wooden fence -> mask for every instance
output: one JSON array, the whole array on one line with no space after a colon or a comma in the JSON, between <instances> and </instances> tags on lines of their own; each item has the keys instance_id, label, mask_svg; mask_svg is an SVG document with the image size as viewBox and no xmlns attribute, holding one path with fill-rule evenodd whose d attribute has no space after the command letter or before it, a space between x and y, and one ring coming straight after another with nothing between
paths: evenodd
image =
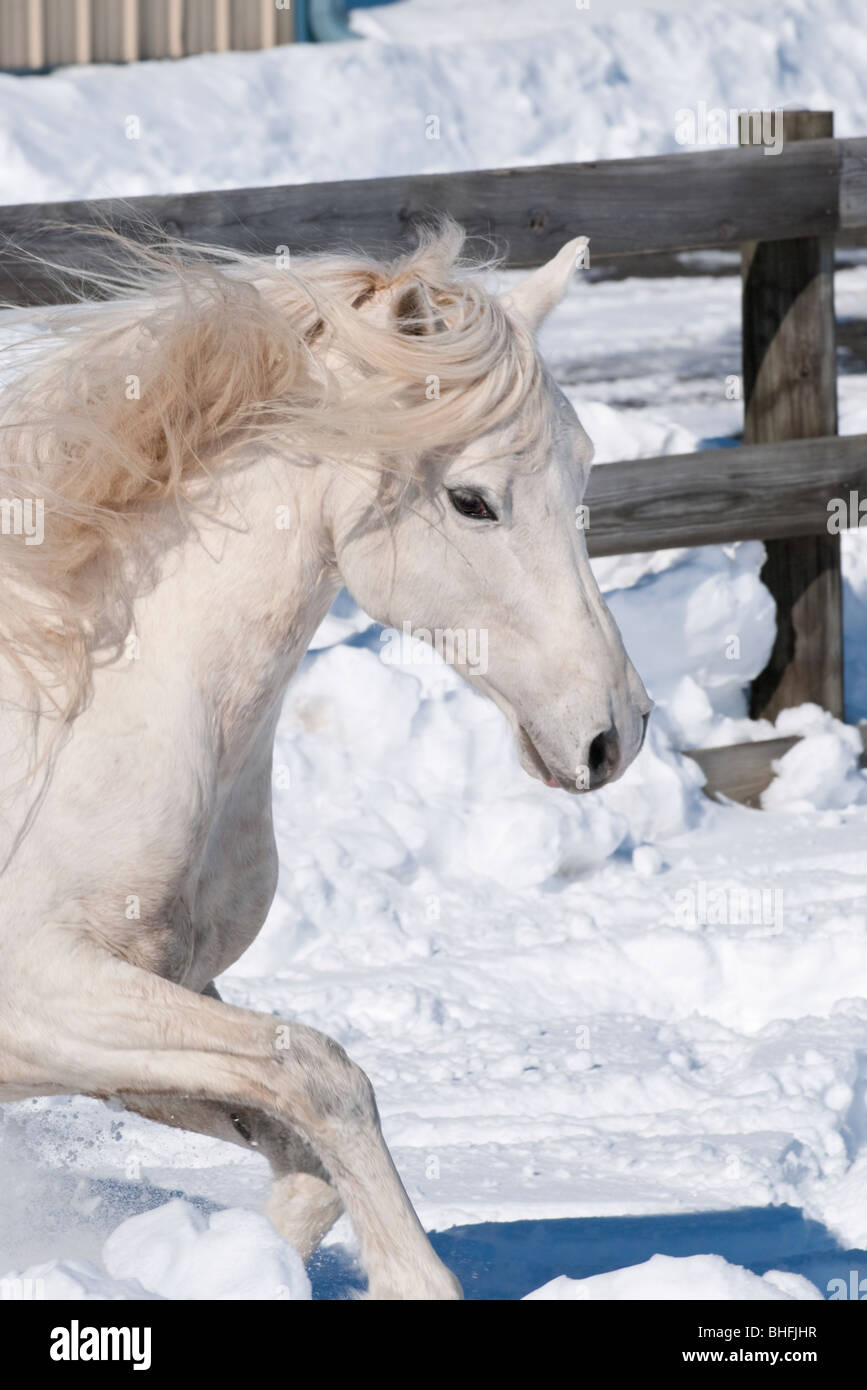
<instances>
[{"instance_id":1,"label":"wooden fence","mask_svg":"<svg viewBox=\"0 0 867 1390\"><path fill-rule=\"evenodd\" d=\"M270 255L282 244L297 252L355 245L376 253L405 250L412 244L414 227L434 211L448 211L474 236L495 239L507 252L508 266L539 266L577 232L590 236L593 262L657 252L740 247L743 243L829 236L867 226L867 139L825 139L788 143L776 157L758 148L728 148L636 159L205 192L0 208L0 234L72 268L94 264L93 241L73 229L108 218L136 233L132 219L144 217L173 235ZM58 297L52 280L9 245L0 263L0 297Z\"/></svg>"},{"instance_id":2,"label":"wooden fence","mask_svg":"<svg viewBox=\"0 0 867 1390\"><path fill-rule=\"evenodd\" d=\"M837 438L833 292L834 236L867 227L867 139L834 139L831 113L786 112L780 152L749 144L750 124L744 123L743 147L638 159L84 202L0 207L0 300L17 304L61 302L77 287L76 271L101 269L99 242L85 229L108 222L135 237L169 235L268 255L352 246L387 254L409 247L418 222L447 211L473 235L497 242L515 268L540 265L576 233L589 235L594 261L692 249L741 247L746 442L741 447L605 465L591 472L587 542L592 556L762 538L769 548L763 576L778 603L777 639L768 667L752 686L752 713L773 718L780 708L811 699L843 718L841 586L838 536L829 528L829 503L857 497L841 523L858 525L857 498L867 498L867 435ZM782 745L772 741L693 754L706 770L711 788L754 805ZM33 253L61 268L48 274Z\"/></svg>"}]
</instances>

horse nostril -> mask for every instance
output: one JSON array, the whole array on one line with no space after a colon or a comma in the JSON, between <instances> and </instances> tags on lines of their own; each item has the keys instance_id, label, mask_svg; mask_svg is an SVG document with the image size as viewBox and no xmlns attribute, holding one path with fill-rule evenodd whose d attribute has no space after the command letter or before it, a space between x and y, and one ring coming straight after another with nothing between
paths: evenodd
<instances>
[{"instance_id":1,"label":"horse nostril","mask_svg":"<svg viewBox=\"0 0 867 1390\"><path fill-rule=\"evenodd\" d=\"M608 730L597 735L590 744L588 752L588 763L591 787L599 785L606 780L619 761L620 746L617 732L613 724Z\"/></svg>"},{"instance_id":2,"label":"horse nostril","mask_svg":"<svg viewBox=\"0 0 867 1390\"><path fill-rule=\"evenodd\" d=\"M650 711L648 711L642 715L642 729L641 740L639 746L639 751L643 746L645 741L648 725L650 715Z\"/></svg>"}]
</instances>

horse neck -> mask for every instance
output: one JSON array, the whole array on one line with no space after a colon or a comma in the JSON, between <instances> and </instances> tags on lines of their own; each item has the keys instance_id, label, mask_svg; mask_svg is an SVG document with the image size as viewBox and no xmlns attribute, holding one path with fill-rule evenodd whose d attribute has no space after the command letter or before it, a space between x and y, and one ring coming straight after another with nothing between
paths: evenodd
<instances>
[{"instance_id":1,"label":"horse neck","mask_svg":"<svg viewBox=\"0 0 867 1390\"><path fill-rule=\"evenodd\" d=\"M136 609L136 630L141 656L158 650L162 676L179 701L189 698L189 681L194 683L196 700L216 735L222 757L233 767L242 763L253 741L275 723L285 688L341 585L322 518L321 496L327 481L327 465L295 466L268 456L225 476L218 516L197 521L188 538L168 560L161 583Z\"/></svg>"}]
</instances>

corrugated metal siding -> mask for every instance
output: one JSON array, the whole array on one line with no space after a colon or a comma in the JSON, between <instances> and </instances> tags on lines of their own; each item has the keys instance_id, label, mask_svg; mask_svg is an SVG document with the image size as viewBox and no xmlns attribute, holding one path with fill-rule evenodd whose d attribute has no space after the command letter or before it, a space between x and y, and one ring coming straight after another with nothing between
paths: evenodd
<instances>
[{"instance_id":1,"label":"corrugated metal siding","mask_svg":"<svg viewBox=\"0 0 867 1390\"><path fill-rule=\"evenodd\" d=\"M85 63L91 61L92 41L91 0L44 0L43 9L44 16L43 29L45 36L44 64L50 66L72 63ZM0 62L5 66L15 66L6 59L6 50L0 40Z\"/></svg>"},{"instance_id":2,"label":"corrugated metal siding","mask_svg":"<svg viewBox=\"0 0 867 1390\"><path fill-rule=\"evenodd\" d=\"M175 57L203 52L266 48L293 40L293 9L279 0L0 0L0 68L37 69L47 66L106 61L130 61L141 58Z\"/></svg>"}]
</instances>

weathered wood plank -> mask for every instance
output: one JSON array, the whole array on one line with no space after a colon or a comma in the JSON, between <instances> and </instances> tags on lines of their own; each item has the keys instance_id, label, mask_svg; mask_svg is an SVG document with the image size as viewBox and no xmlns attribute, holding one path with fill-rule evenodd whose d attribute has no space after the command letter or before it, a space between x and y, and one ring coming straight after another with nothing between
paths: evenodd
<instances>
[{"instance_id":1,"label":"weathered wood plank","mask_svg":"<svg viewBox=\"0 0 867 1390\"><path fill-rule=\"evenodd\" d=\"M839 196L844 147L850 155L850 170L867 160L866 139L793 142L775 156L758 149L725 148L639 159L140 197L123 200L17 205L0 207L0 301L19 303L62 300L63 288L32 257L45 256L64 267L100 269L102 263L94 237L79 230L107 221L147 240L163 230L182 238L270 255L282 244L297 252L357 246L373 253L391 253L411 246L415 226L435 213L448 212L476 237L495 241L515 267L538 266L576 233L590 235L594 260L625 254L736 246L744 240L829 235L840 227ZM860 215L852 177L849 218Z\"/></svg>"},{"instance_id":2,"label":"weathered wood plank","mask_svg":"<svg viewBox=\"0 0 867 1390\"><path fill-rule=\"evenodd\" d=\"M834 311L834 240L829 235L747 243L742 250L743 377L745 410L744 443L763 443L831 435L837 431L835 316ZM777 611L775 640L767 665L752 684L750 708L754 718L775 719L780 710L810 701L821 705L839 718L843 718L842 633L842 590L839 535L768 539L762 578L775 600ZM832 112L786 111L784 115L785 149L793 142L833 136ZM748 143L752 132L742 130L742 143Z\"/></svg>"},{"instance_id":3,"label":"weathered wood plank","mask_svg":"<svg viewBox=\"0 0 867 1390\"><path fill-rule=\"evenodd\" d=\"M799 535L828 536L831 517L827 504L837 497L847 506L843 525L858 524L857 501L850 512L850 493L867 499L867 434L738 447L599 465L591 471L585 502L588 509L587 540L591 557L660 549Z\"/></svg>"},{"instance_id":4,"label":"weathered wood plank","mask_svg":"<svg viewBox=\"0 0 867 1390\"><path fill-rule=\"evenodd\" d=\"M800 735L699 750L683 750L684 754L699 765L706 777L704 792L713 799L724 797L754 808L760 808L761 794L770 784L775 776L771 765L801 741ZM864 751L860 758L860 767L867 766L867 724L858 725Z\"/></svg>"},{"instance_id":5,"label":"weathered wood plank","mask_svg":"<svg viewBox=\"0 0 867 1390\"><path fill-rule=\"evenodd\" d=\"M840 227L844 232L856 229L863 229L867 223L867 142L863 139L841 141L841 179L839 205Z\"/></svg>"},{"instance_id":6,"label":"weathered wood plank","mask_svg":"<svg viewBox=\"0 0 867 1390\"><path fill-rule=\"evenodd\" d=\"M801 740L797 737L783 737L761 741L697 750L683 750L685 755L697 763L706 777L704 791L712 800L722 796L753 808L759 808L761 794L770 784L773 779L772 763L780 758Z\"/></svg>"}]
</instances>

